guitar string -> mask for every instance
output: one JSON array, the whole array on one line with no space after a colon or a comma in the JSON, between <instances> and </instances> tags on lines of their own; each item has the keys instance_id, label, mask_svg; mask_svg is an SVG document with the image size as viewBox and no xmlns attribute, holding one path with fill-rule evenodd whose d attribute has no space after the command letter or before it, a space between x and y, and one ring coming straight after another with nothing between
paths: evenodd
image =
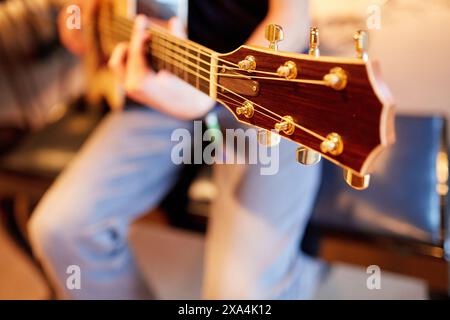
<instances>
[{"instance_id":1,"label":"guitar string","mask_svg":"<svg viewBox=\"0 0 450 320\"><path fill-rule=\"evenodd\" d=\"M294 122L292 124L296 127L305 132L315 137L320 140L324 141L327 139L326 138ZM242 99L246 101L247 101L247 99L232 91L222 86L217 83L214 83L216 86L221 88ZM272 114L281 119L284 117L255 103L254 106L256 106ZM163 37L159 37L167 41L166 33L164 31ZM175 37L171 37L176 41L181 41ZM204 80L210 83L211 81L208 79L204 78ZM244 77L243 78L247 79L250 77ZM225 62L229 63L228 61Z\"/></svg>"},{"instance_id":2,"label":"guitar string","mask_svg":"<svg viewBox=\"0 0 450 320\"><path fill-rule=\"evenodd\" d=\"M110 23L106 23L102 28L105 28L110 30L111 31L118 31L118 33L122 32L121 35L122 36L124 41L125 41L129 40L131 31L127 30L123 30L119 29L119 30L114 29L114 27L110 27ZM184 46L186 49L191 50L197 50L196 52L205 56L208 58L211 58L211 55L204 53L202 53L195 48L193 47ZM198 57L191 54L190 55L190 56L202 63L208 65L206 66L210 66L210 65L207 61L203 60ZM168 41L168 40L163 38L163 36L159 36L157 37L165 40ZM233 64L230 62L226 62L231 64Z\"/></svg>"},{"instance_id":3,"label":"guitar string","mask_svg":"<svg viewBox=\"0 0 450 320\"><path fill-rule=\"evenodd\" d=\"M189 68L186 64L184 64L179 60L178 60L172 55L167 54L167 52L159 50L154 48L152 55L161 60L163 60L171 64L175 67L179 69L197 77L198 76L209 84L211 82L209 78L205 77L194 70ZM228 96L218 91L217 94L227 99L235 102L237 107L241 107L247 99L243 97L237 97L245 100L243 101L239 101ZM255 111L277 122L282 118L282 117L274 113L277 118L262 112L255 108ZM225 90L226 88L216 83L218 87ZM202 83L198 83L204 86L204 89L210 89L207 87ZM264 108L260 108L265 111L272 112ZM207 70L203 69L204 72L211 73ZM195 68L197 67L194 63L193 66Z\"/></svg>"},{"instance_id":4,"label":"guitar string","mask_svg":"<svg viewBox=\"0 0 450 320\"><path fill-rule=\"evenodd\" d=\"M277 81L289 82L316 85L329 86L324 80L298 79L293 79L279 78L278 74L273 72L253 70L246 75L238 74L228 74L220 73L216 75L225 77L246 79L249 77L255 79ZM172 42L176 42L180 50L184 50L180 48L182 46L189 50L191 50L184 44L184 40L181 40L176 37L172 36L166 32L162 32L157 30L150 30L160 34L159 35L160 38L164 38L168 43ZM202 54L205 55L210 55L207 57L213 58L226 63L237 65L233 63L218 57L214 57L207 53ZM226 66L219 66L228 70L245 71L239 68L232 67ZM262 74L273 75L277 77L271 77L255 76L250 74L253 73L258 73ZM204 60L200 59L196 57L191 58L198 60L202 63L211 66L211 64ZM173 39L171 41L167 40L169 37Z\"/></svg>"},{"instance_id":5,"label":"guitar string","mask_svg":"<svg viewBox=\"0 0 450 320\"><path fill-rule=\"evenodd\" d=\"M194 67L196 67L196 65L189 61L185 61L183 57L178 55L174 52L173 51L169 53L168 51L163 49L164 50L159 50L158 51L164 55L168 56L176 61L177 61L182 64L182 68L187 68L188 64ZM253 104L257 106L258 106L262 109L278 117L282 120L284 120L282 116L276 113L257 104ZM247 99L227 89L227 88L220 85L216 82L216 86L222 89L224 89L233 94L234 94L242 99L247 100ZM299 127L303 130L309 130L299 125ZM210 73L207 69L203 69L204 72ZM321 139L325 140L326 139L320 136L319 140L320 139ZM157 50L157 49L158 48L153 48L153 50ZM297 125L296 123L293 124Z\"/></svg>"},{"instance_id":6,"label":"guitar string","mask_svg":"<svg viewBox=\"0 0 450 320\"><path fill-rule=\"evenodd\" d=\"M185 47L189 46L192 50L200 51L203 55L207 55L209 58L212 57L214 52L210 49L191 41L188 39L181 39L175 36L170 34L167 30L153 23L149 29L150 33L156 32L160 33L163 37L172 39L175 42L180 43ZM120 25L118 26L121 27L127 32L131 32L133 28L133 23L130 19L118 16L115 16L111 19ZM232 65L238 67L238 65L232 62L222 59L218 57L219 60Z\"/></svg>"},{"instance_id":7,"label":"guitar string","mask_svg":"<svg viewBox=\"0 0 450 320\"><path fill-rule=\"evenodd\" d=\"M165 60L182 69L195 74L192 69L190 69L187 65L182 63L181 61L176 59L173 54L169 55L164 51L159 50L156 52L155 50L153 53L157 58ZM276 113L257 104L254 104L254 110L262 114L258 109L259 108L268 112L276 116L277 119L264 113L265 116L271 118L277 122L284 119L283 117ZM247 101L249 100L243 97L216 83L217 87L218 87L227 91L244 100L242 103L229 97L219 92L216 93L220 95L239 103L239 106L242 106L243 102ZM327 139L323 137L296 123L291 123L296 127L303 131L308 133L323 141ZM210 80L204 77L201 77L209 84Z\"/></svg>"},{"instance_id":8,"label":"guitar string","mask_svg":"<svg viewBox=\"0 0 450 320\"><path fill-rule=\"evenodd\" d=\"M174 59L172 60L182 63L184 68L186 64L187 65L189 65L208 74L211 74L210 70L205 69L195 64L188 60L183 59L183 57L172 51L168 51L163 49L158 51L163 53L163 55L167 55ZM244 100L246 101L249 100L233 92L222 86L216 82L216 86L222 89L226 90ZM257 105L258 106L262 109L282 119L283 117L261 106ZM210 79L204 77L200 74L198 75L204 80L210 82ZM155 46L160 43L158 42L154 42L156 43L151 44ZM161 54L160 56L159 54L158 58L162 58ZM165 60L166 62L170 62L166 59ZM155 50L155 47L151 49ZM193 71L192 69L189 70ZM193 74L196 75L198 74Z\"/></svg>"},{"instance_id":9,"label":"guitar string","mask_svg":"<svg viewBox=\"0 0 450 320\"><path fill-rule=\"evenodd\" d=\"M165 60L167 62L172 63L175 67L180 68L181 68L185 71L186 71L192 75L196 75L196 73L191 69L186 68L185 66L181 67L178 66L173 63L173 59L172 59L166 55L161 55L155 54L155 56L159 59ZM217 92L217 95L221 96L226 99L233 101L232 104L228 100L223 102L228 103L233 105L237 107L242 107L243 103L248 100L247 99L243 99L246 101L241 102L230 97L220 92ZM281 120L281 117L277 115L278 119L261 111L257 108L254 108L254 111L264 116L273 120L277 123ZM200 86L203 86L203 89L209 89L209 87L204 85L205 84L200 83ZM202 77L205 81L209 83L209 79Z\"/></svg>"},{"instance_id":10,"label":"guitar string","mask_svg":"<svg viewBox=\"0 0 450 320\"><path fill-rule=\"evenodd\" d=\"M272 72L262 71L256 70L252 70L252 73L258 73L271 75L275 75L275 78L271 77L266 77L247 75L235 74L233 75L220 73L217 75L225 77L247 79L247 77L251 77L253 79L267 80L278 81L291 82L307 84L313 85L317 85L328 86L328 84L323 80L294 79L279 78L279 74ZM182 42L176 37L170 34L165 30L157 26L156 25L155 31L159 33L160 37L167 38L166 40L170 37L172 40L172 42L176 42L180 47L180 45L188 49L184 43L184 41ZM220 66L223 68L229 70L244 71L239 68L234 68L227 66ZM223 59L216 57L214 58L220 61L231 64L237 65L233 63ZM211 64L203 60L199 60L203 63L210 66ZM131 23L129 19L127 23ZM199 58L194 57L195 60ZM126 18L118 17L124 19ZM161 31L157 30L160 29Z\"/></svg>"},{"instance_id":11,"label":"guitar string","mask_svg":"<svg viewBox=\"0 0 450 320\"><path fill-rule=\"evenodd\" d=\"M180 39L177 37L172 35L162 28L158 26L152 27L150 32L155 33L159 33L160 37L165 38L169 42L176 42L180 47L184 47L187 49L193 48L194 50L198 49L195 46L196 44L188 43L190 48L185 44L185 40ZM238 65L234 63L227 60L222 59L219 57L213 57L220 61L236 66L234 67L225 66L228 70L245 71L239 68L236 68ZM255 73L268 74L278 76L278 74L273 72L254 70L251 71ZM207 55L210 59L214 56L209 52L205 52L204 55ZM124 30L127 32L131 32L129 29L129 25L126 25ZM210 63L204 60L199 61L210 66ZM120 25L120 19L115 22L119 23L119 27L124 25ZM117 18L122 19L128 20L126 18L119 17ZM131 23L129 19L126 23ZM287 80L285 79L277 79L278 80ZM195 55L193 58L196 59ZM172 39L170 41L168 39Z\"/></svg>"},{"instance_id":12,"label":"guitar string","mask_svg":"<svg viewBox=\"0 0 450 320\"><path fill-rule=\"evenodd\" d=\"M172 41L182 45L183 46L188 49L190 49L210 58L212 57L214 52L211 50L187 39L181 39L175 36L170 35L165 29L157 25L154 24L147 30L151 33L159 33L161 37L168 39L172 39ZM131 33L133 26L133 22L126 18L117 16L111 20L119 25L116 25L127 33ZM218 60L236 67L239 65L223 59L218 57ZM202 60L203 63L207 61Z\"/></svg>"},{"instance_id":13,"label":"guitar string","mask_svg":"<svg viewBox=\"0 0 450 320\"><path fill-rule=\"evenodd\" d=\"M155 47L160 44L156 42L152 43L153 47L152 50L152 54L163 60L167 62L176 62L178 66L176 67L183 71L187 71L187 66L191 66L208 74L212 74L210 71L201 67L200 68L195 64L190 61L183 59L183 57L172 51L164 50L165 48L161 50ZM216 82L217 87L226 90L244 100L246 101L249 99L242 97L222 86ZM282 119L283 117L263 107L258 105L262 109ZM200 74L198 74L204 81L210 82L210 79L204 77ZM164 59L164 55L169 57L173 60ZM242 105L243 102L236 101ZM197 73L192 74L197 76L198 70ZM189 69L191 72L195 70ZM181 67L179 66L181 63Z\"/></svg>"},{"instance_id":14,"label":"guitar string","mask_svg":"<svg viewBox=\"0 0 450 320\"><path fill-rule=\"evenodd\" d=\"M294 122L292 122L293 125L299 129L315 137L320 140L324 141L327 139L326 138L302 126ZM283 116L280 115L270 110L265 108L258 104L254 103L253 102L254 107L258 107L270 113L279 118L275 121L283 120ZM216 82L213 82L216 86L227 91L232 94L244 100L244 101L248 101L249 100L232 91L227 88L220 85ZM208 79L200 75L199 75L202 79L209 83L211 83L210 79ZM186 70L192 74L197 76L197 73L196 73L190 69ZM166 61L169 59L164 59L162 56L161 59L165 60L165 61L170 63L172 61ZM187 69L185 65L183 65L182 69ZM205 72L210 73L209 71L205 71Z\"/></svg>"},{"instance_id":15,"label":"guitar string","mask_svg":"<svg viewBox=\"0 0 450 320\"><path fill-rule=\"evenodd\" d=\"M183 68L183 71L186 71L192 75L197 76L199 76L209 84L210 80L209 79L198 74L191 69L185 68L185 66L181 67L179 63L176 64L172 61L176 61L170 58L170 61L163 51L163 55L157 54L154 55L159 59L164 60L170 63L174 66L180 69ZM232 105L237 107L241 107L244 102L248 99L243 98L245 101L241 102L230 97L220 92L217 92L217 94L228 100L234 101L232 102L228 101L224 101L224 102ZM278 119L261 111L256 108L255 109L254 111L262 115L275 121L275 122L279 122L281 118L282 117L277 115ZM201 89L208 89L209 91L209 87L206 86L202 83L199 84L204 87Z\"/></svg>"},{"instance_id":16,"label":"guitar string","mask_svg":"<svg viewBox=\"0 0 450 320\"><path fill-rule=\"evenodd\" d=\"M305 84L326 85L323 80L317 80L295 79L291 79L289 80L270 77L254 76L250 74L245 75L243 74L233 74L217 73L218 76L228 77L231 78L250 79L277 80L285 80L285 81L301 83ZM209 66L212 64L202 60L200 60L196 57L188 53L184 50L178 46L173 46L170 42L166 40L167 45L165 47L173 51L177 51L177 52L196 60L201 62ZM234 70L243 71L238 68L231 68L226 66L216 65L220 69L224 68L227 70ZM278 74L269 72L259 71L254 72L257 73L274 74L278 76Z\"/></svg>"}]
</instances>

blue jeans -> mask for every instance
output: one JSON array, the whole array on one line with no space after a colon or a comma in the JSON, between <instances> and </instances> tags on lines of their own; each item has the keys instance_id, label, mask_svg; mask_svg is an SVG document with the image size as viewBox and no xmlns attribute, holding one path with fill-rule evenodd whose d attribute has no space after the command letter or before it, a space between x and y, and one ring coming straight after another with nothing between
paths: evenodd
<instances>
[{"instance_id":1,"label":"blue jeans","mask_svg":"<svg viewBox=\"0 0 450 320\"><path fill-rule=\"evenodd\" d=\"M144 299L150 296L135 264L127 243L127 235L130 223L156 206L175 183L181 168L171 161L171 134L174 129L181 128L192 129L192 123L179 121L149 109L131 109L123 112L112 112L105 118L70 165L63 172L41 201L32 216L29 226L30 238L33 250L61 298L86 299ZM313 268L309 268L309 259L299 252L299 244L313 205L320 178L320 167L302 167L295 162L295 144L284 141L280 146L280 171L274 176L260 176L259 165L215 165L214 178L220 192L213 205L207 239L205 259L204 298L260 299L281 298L308 298L312 289ZM82 290L70 290L66 288L67 268L70 264L79 266L82 272Z\"/></svg>"}]
</instances>

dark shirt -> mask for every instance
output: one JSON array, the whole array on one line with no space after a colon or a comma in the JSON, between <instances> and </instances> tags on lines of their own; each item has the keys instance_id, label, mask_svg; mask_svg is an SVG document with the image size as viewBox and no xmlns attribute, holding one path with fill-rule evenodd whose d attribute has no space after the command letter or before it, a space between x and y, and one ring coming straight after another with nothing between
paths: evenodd
<instances>
[{"instance_id":1,"label":"dark shirt","mask_svg":"<svg viewBox=\"0 0 450 320\"><path fill-rule=\"evenodd\" d=\"M234 50L244 43L266 16L268 11L268 0L189 0L188 19L188 31L190 39L207 47L221 53L225 53Z\"/></svg>"},{"instance_id":2,"label":"dark shirt","mask_svg":"<svg viewBox=\"0 0 450 320\"><path fill-rule=\"evenodd\" d=\"M237 48L245 42L267 14L269 0L188 0L187 17L189 38L194 41L212 49L220 53L226 53ZM177 14L177 0L166 0L162 1L150 0L142 0L138 2L138 12L147 14L149 16L155 17L166 20Z\"/></svg>"}]
</instances>

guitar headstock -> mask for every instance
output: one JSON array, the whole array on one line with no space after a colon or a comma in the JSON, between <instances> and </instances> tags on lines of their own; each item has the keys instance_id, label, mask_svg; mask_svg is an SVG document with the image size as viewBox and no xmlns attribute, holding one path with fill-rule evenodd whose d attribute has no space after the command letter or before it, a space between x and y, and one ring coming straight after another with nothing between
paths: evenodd
<instances>
[{"instance_id":1,"label":"guitar headstock","mask_svg":"<svg viewBox=\"0 0 450 320\"><path fill-rule=\"evenodd\" d=\"M311 28L310 45L310 55L277 52L277 43L283 39L282 27L271 25L266 29L266 36L270 43L270 49L248 46L243 46L231 53L217 56L217 97L234 115L238 121L260 128L260 142L267 144L276 140L277 135L298 143L297 160L303 164L315 164L323 157L344 168L345 179L353 188L364 189L368 187L371 164L378 154L395 140L393 100L388 90L381 80L377 64L368 60L366 51L367 35L362 31L355 34L356 58L319 57L319 34L316 28Z\"/></svg>"}]
</instances>

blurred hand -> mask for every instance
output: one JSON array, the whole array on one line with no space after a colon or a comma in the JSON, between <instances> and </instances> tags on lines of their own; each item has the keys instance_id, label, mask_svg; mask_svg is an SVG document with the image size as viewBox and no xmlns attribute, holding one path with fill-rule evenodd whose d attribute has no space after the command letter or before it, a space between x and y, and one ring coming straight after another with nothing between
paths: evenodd
<instances>
[{"instance_id":1,"label":"blurred hand","mask_svg":"<svg viewBox=\"0 0 450 320\"><path fill-rule=\"evenodd\" d=\"M98 6L98 0L74 0L69 4L65 5L60 12L58 18L58 27L60 39L65 47L74 54L79 55L86 53L89 48L89 42L86 33L82 32L91 25ZM69 29L67 26L67 22L71 15L67 12L67 8L73 5L80 7L81 29Z\"/></svg>"},{"instance_id":2,"label":"blurred hand","mask_svg":"<svg viewBox=\"0 0 450 320\"><path fill-rule=\"evenodd\" d=\"M133 32L129 43L120 43L115 49L108 64L121 81L128 96L139 103L149 106L159 111L184 120L190 120L198 118L206 114L214 105L214 101L203 93L197 90L174 75L164 70L156 72L149 66L145 53L145 47L148 42L150 35L146 30L149 26L150 22L145 16L139 15L136 19ZM181 38L186 38L186 34L182 24L177 18L172 18L168 24L169 32Z\"/></svg>"}]
</instances>

